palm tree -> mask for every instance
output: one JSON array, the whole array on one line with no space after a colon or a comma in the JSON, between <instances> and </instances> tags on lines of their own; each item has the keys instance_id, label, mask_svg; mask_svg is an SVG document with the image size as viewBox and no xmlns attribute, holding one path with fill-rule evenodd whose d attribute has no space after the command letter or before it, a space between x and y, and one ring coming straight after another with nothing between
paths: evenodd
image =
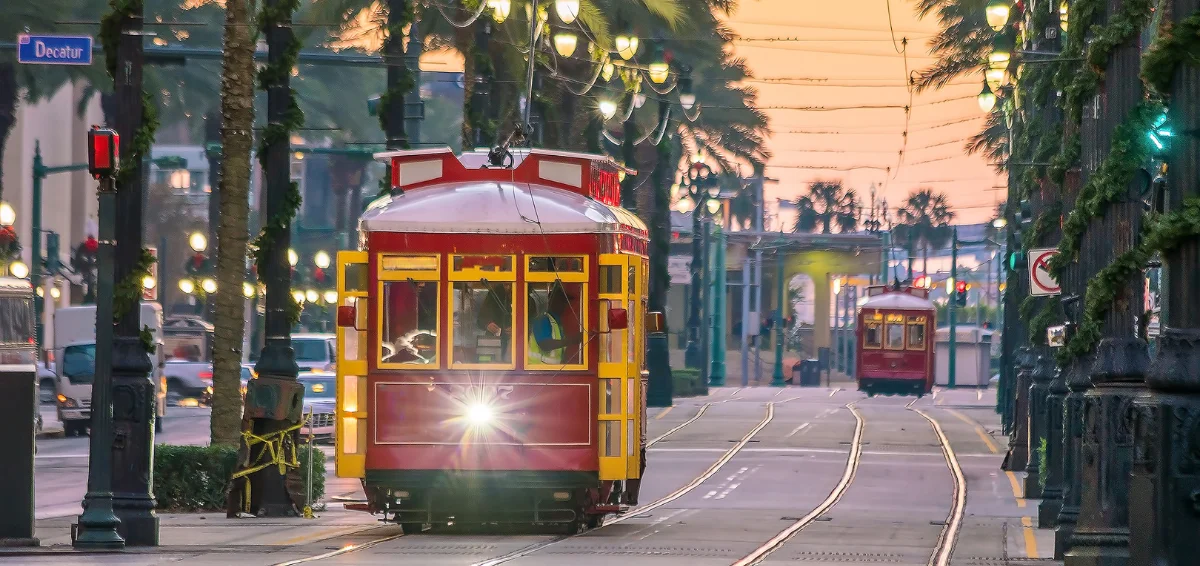
<instances>
[{"instance_id":1,"label":"palm tree","mask_svg":"<svg viewBox=\"0 0 1200 566\"><path fill-rule=\"evenodd\" d=\"M794 232L814 232L819 226L822 234L831 234L833 225L837 225L840 233L856 230L859 202L854 189L845 189L840 181L817 180L809 186L808 194L800 197L796 202L799 213Z\"/></svg>"},{"instance_id":2,"label":"palm tree","mask_svg":"<svg viewBox=\"0 0 1200 566\"><path fill-rule=\"evenodd\" d=\"M956 215L950 210L946 195L929 188L922 188L913 192L897 212L899 223L895 228L898 241L909 241L911 246L919 246L923 251L922 273L927 273L927 263L930 250L944 248L950 241L953 235L950 223ZM910 258L913 251L910 246Z\"/></svg>"},{"instance_id":3,"label":"palm tree","mask_svg":"<svg viewBox=\"0 0 1200 566\"><path fill-rule=\"evenodd\" d=\"M216 271L218 282L214 325L213 364L213 408L210 424L211 443L233 446L239 444L242 415L240 389L240 355L245 322L242 312L248 237L249 193L254 114L254 60L255 43L250 27L250 0L226 0L223 70L221 84L221 103L223 116L221 173L219 195L220 203Z\"/></svg>"}]
</instances>

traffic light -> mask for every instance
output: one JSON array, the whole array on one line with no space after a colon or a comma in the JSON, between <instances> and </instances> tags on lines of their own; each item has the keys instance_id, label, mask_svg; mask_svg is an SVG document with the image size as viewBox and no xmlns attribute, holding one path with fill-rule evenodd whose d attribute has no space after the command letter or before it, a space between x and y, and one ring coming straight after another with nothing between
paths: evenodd
<instances>
[{"instance_id":1,"label":"traffic light","mask_svg":"<svg viewBox=\"0 0 1200 566\"><path fill-rule=\"evenodd\" d=\"M1157 156L1160 156L1168 152L1170 139L1173 137L1173 132L1167 121L1167 111L1164 109L1162 113L1156 118L1147 134L1148 138L1151 143L1151 152Z\"/></svg>"},{"instance_id":2,"label":"traffic light","mask_svg":"<svg viewBox=\"0 0 1200 566\"><path fill-rule=\"evenodd\" d=\"M963 281L956 282L956 292L955 301L958 306L966 306L967 291L971 287L967 283Z\"/></svg>"}]
</instances>

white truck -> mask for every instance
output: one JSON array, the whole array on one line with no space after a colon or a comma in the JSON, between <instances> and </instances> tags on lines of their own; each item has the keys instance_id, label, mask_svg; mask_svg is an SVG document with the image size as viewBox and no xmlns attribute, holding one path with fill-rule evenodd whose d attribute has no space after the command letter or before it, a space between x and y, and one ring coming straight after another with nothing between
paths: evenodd
<instances>
[{"instance_id":1,"label":"white truck","mask_svg":"<svg viewBox=\"0 0 1200 566\"><path fill-rule=\"evenodd\" d=\"M59 308L54 311L54 345L57 412L67 436L81 435L87 432L91 415L90 406L95 369L96 339L96 305L84 305ZM142 326L148 327L153 334L156 347L152 359L153 366L152 379L156 385L156 430L162 432L162 420L165 416L166 384L163 374L164 359L162 334L162 312L159 304L144 302L140 305Z\"/></svg>"}]
</instances>

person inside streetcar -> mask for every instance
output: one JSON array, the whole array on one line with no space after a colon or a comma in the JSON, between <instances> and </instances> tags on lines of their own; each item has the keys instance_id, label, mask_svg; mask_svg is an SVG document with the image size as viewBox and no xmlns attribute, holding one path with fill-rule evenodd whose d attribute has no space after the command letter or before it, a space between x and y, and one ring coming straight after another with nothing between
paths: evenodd
<instances>
[{"instance_id":1,"label":"person inside streetcar","mask_svg":"<svg viewBox=\"0 0 1200 566\"><path fill-rule=\"evenodd\" d=\"M531 321L528 345L528 363L532 365L537 364L555 364L578 363L580 345L582 341L582 334L577 327L571 327L564 323L571 318L571 300L562 284L556 282L550 286L547 306L544 312Z\"/></svg>"}]
</instances>

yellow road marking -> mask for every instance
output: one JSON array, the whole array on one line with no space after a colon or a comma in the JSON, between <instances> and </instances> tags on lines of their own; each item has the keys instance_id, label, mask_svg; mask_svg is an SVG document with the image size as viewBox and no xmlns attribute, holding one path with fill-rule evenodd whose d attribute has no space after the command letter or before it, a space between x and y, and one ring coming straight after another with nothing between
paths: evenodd
<instances>
[{"instance_id":1,"label":"yellow road marking","mask_svg":"<svg viewBox=\"0 0 1200 566\"><path fill-rule=\"evenodd\" d=\"M666 408L654 417L655 420L661 419L674 408L674 405L671 406Z\"/></svg>"},{"instance_id":2,"label":"yellow road marking","mask_svg":"<svg viewBox=\"0 0 1200 566\"><path fill-rule=\"evenodd\" d=\"M979 424L968 417L957 411L952 409L946 409L946 411L967 424L973 426L977 433L993 454L998 454L999 451L993 440Z\"/></svg>"},{"instance_id":3,"label":"yellow road marking","mask_svg":"<svg viewBox=\"0 0 1200 566\"><path fill-rule=\"evenodd\" d=\"M1006 474L1010 481L1011 487L1018 506L1022 508L1026 507L1026 501L1021 495L1021 488L1018 480L1013 472L1007 470Z\"/></svg>"},{"instance_id":4,"label":"yellow road marking","mask_svg":"<svg viewBox=\"0 0 1200 566\"><path fill-rule=\"evenodd\" d=\"M1031 517L1026 516L1021 518L1025 543L1026 555L1027 558L1039 558L1038 550Z\"/></svg>"}]
</instances>

